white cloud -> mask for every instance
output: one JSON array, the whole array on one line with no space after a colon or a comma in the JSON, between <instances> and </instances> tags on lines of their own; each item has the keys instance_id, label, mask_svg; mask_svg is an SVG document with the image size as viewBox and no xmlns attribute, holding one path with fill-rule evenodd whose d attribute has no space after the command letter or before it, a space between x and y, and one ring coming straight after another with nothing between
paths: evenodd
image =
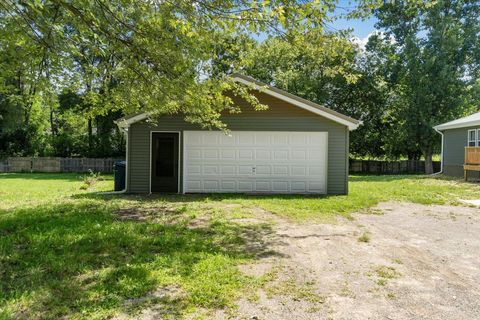
<instances>
[{"instance_id":1,"label":"white cloud","mask_svg":"<svg viewBox=\"0 0 480 320\"><path fill-rule=\"evenodd\" d=\"M359 47L361 51L365 51L366 44L368 43L368 40L371 36L376 35L380 36L382 38L386 38L385 33L381 31L376 30L370 33L366 36L362 38L356 37L351 38L351 41ZM395 43L395 38L394 40L391 36L389 39L390 44L391 43Z\"/></svg>"},{"instance_id":2,"label":"white cloud","mask_svg":"<svg viewBox=\"0 0 480 320\"><path fill-rule=\"evenodd\" d=\"M368 41L368 39L370 35L367 36L363 38L354 37L350 40L359 47L361 51L365 50L365 47Z\"/></svg>"}]
</instances>

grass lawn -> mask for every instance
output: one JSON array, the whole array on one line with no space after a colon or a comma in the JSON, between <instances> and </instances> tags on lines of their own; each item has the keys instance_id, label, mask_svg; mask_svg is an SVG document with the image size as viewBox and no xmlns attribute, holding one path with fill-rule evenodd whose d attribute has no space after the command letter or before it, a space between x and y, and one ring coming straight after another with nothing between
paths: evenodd
<instances>
[{"instance_id":1,"label":"grass lawn","mask_svg":"<svg viewBox=\"0 0 480 320\"><path fill-rule=\"evenodd\" d=\"M366 209L380 202L394 200L415 202L425 204L455 204L459 199L480 198L480 189L477 185L448 179L417 176L351 176L349 196L298 196L191 195L151 196L102 196L95 193L112 189L113 181L109 175L86 190L81 189L83 183L79 174L0 174L0 319L42 319L46 318L101 319L119 315L135 317L135 313L150 305L163 306L166 317L177 318L184 313L204 313L217 308L234 308L234 300L265 280L244 275L237 269L238 265L253 262L258 255L268 254L268 246L262 246L262 240L271 231L271 224L237 223L234 218L248 217L258 212L258 208L292 220L330 222L339 215L348 217L351 212ZM248 244L253 242L261 244L253 247Z\"/></svg>"}]
</instances>

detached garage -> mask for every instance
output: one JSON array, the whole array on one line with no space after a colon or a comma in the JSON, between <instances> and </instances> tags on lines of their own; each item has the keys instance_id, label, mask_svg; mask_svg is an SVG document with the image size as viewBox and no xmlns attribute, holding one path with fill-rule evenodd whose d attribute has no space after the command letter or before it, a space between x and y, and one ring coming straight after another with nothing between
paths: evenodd
<instances>
[{"instance_id":1,"label":"detached garage","mask_svg":"<svg viewBox=\"0 0 480 320\"><path fill-rule=\"evenodd\" d=\"M118 119L117 124L127 133L127 145L126 192L137 193L165 192L172 193L279 193L348 194L348 157L349 131L358 128L359 121L276 88L270 87L244 75L235 75L235 81L261 89L254 92L260 102L269 106L268 110L256 111L247 103L239 99L234 102L243 110L237 114L225 114L221 120L231 129L229 136L220 131L209 131L184 121L181 115L163 116L154 124L147 122L148 114L140 114Z\"/></svg>"}]
</instances>

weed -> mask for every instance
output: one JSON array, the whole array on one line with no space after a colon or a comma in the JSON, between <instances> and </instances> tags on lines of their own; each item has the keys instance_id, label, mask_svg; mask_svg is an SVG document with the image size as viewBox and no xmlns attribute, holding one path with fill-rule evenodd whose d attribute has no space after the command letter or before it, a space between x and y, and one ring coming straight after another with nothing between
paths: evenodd
<instances>
[{"instance_id":1,"label":"weed","mask_svg":"<svg viewBox=\"0 0 480 320\"><path fill-rule=\"evenodd\" d=\"M95 173L93 170L89 169L89 173L85 175L82 176L81 179L83 182L83 183L80 187L81 190L86 190L90 188L94 185L99 181L103 181L103 179L100 174L100 172Z\"/></svg>"},{"instance_id":2,"label":"weed","mask_svg":"<svg viewBox=\"0 0 480 320\"><path fill-rule=\"evenodd\" d=\"M375 274L377 278L376 283L380 286L385 286L388 282L389 280L397 278L401 275L394 267L390 266L378 266L374 271Z\"/></svg>"},{"instance_id":3,"label":"weed","mask_svg":"<svg viewBox=\"0 0 480 320\"><path fill-rule=\"evenodd\" d=\"M371 240L370 234L368 232L364 232L358 239L359 242L369 243Z\"/></svg>"}]
</instances>

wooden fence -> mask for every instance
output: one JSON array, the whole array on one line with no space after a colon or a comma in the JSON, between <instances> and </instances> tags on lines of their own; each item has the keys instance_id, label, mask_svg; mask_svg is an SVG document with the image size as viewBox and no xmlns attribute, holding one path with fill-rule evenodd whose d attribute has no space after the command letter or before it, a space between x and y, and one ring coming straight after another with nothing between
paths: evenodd
<instances>
[{"instance_id":1,"label":"wooden fence","mask_svg":"<svg viewBox=\"0 0 480 320\"><path fill-rule=\"evenodd\" d=\"M105 159L89 158L71 158L49 157L11 157L6 159L0 160L0 172L87 172L91 170L95 172L109 173L113 172L113 166L116 161L120 161L124 159L113 159L109 158Z\"/></svg>"},{"instance_id":2,"label":"wooden fence","mask_svg":"<svg viewBox=\"0 0 480 320\"><path fill-rule=\"evenodd\" d=\"M425 173L425 161L421 160L410 160L388 161L364 160L357 160L351 159L349 163L349 172L353 174L359 173L372 174L406 174ZM434 172L440 172L440 161L434 161L433 166Z\"/></svg>"},{"instance_id":3,"label":"wooden fence","mask_svg":"<svg viewBox=\"0 0 480 320\"><path fill-rule=\"evenodd\" d=\"M12 157L0 161L0 172L87 172L91 170L95 172L109 173L113 172L113 166L116 161L120 161L123 159L81 158L40 157ZM368 174L390 174L421 173L425 173L425 162L421 160L382 161L370 160L357 160L351 159L349 165L349 172L353 174L363 173ZM434 161L434 172L440 171L440 161Z\"/></svg>"}]
</instances>

